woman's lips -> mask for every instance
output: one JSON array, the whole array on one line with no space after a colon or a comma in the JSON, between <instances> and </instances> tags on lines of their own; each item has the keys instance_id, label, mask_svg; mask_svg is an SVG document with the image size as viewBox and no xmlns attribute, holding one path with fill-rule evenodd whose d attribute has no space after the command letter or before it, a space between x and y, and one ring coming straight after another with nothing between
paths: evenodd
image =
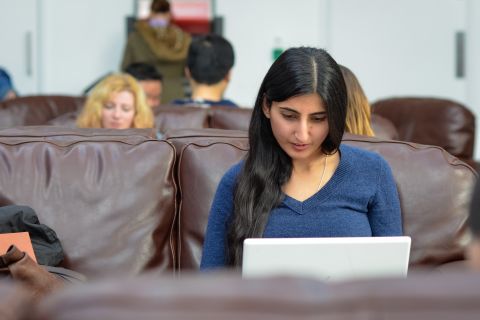
<instances>
[{"instance_id":1,"label":"woman's lips","mask_svg":"<svg viewBox=\"0 0 480 320\"><path fill-rule=\"evenodd\" d=\"M294 149L298 151L302 151L308 148L309 145L307 144L301 144L293 143L292 145Z\"/></svg>"}]
</instances>

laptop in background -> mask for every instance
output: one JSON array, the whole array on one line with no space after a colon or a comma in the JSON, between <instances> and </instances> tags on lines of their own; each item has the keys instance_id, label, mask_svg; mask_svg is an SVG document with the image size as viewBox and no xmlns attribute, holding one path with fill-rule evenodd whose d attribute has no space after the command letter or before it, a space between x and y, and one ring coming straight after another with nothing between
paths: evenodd
<instances>
[{"instance_id":1,"label":"laptop in background","mask_svg":"<svg viewBox=\"0 0 480 320\"><path fill-rule=\"evenodd\" d=\"M316 277L324 281L331 281L379 277L406 277L408 269L411 241L410 237L405 236L397 237L348 237L326 238L252 238L244 240L242 273L244 277L288 275Z\"/></svg>"}]
</instances>

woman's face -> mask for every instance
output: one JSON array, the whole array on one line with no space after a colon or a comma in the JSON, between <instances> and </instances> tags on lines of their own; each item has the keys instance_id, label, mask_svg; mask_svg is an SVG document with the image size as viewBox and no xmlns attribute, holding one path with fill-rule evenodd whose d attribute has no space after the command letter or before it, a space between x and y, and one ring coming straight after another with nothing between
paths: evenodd
<instances>
[{"instance_id":1,"label":"woman's face","mask_svg":"<svg viewBox=\"0 0 480 320\"><path fill-rule=\"evenodd\" d=\"M135 101L134 97L132 93L128 91L119 91L111 94L110 98L104 104L102 108L101 116L102 126L103 128L122 129L132 128L135 114Z\"/></svg>"},{"instance_id":2,"label":"woman's face","mask_svg":"<svg viewBox=\"0 0 480 320\"><path fill-rule=\"evenodd\" d=\"M326 109L323 102L318 94L305 94L307 95L296 96L282 102L273 102L271 108L264 106L263 111L266 117L270 119L273 134L282 149L291 157L293 161L311 161L315 160L322 155L321 146L328 134L329 128Z\"/></svg>"},{"instance_id":3,"label":"woman's face","mask_svg":"<svg viewBox=\"0 0 480 320\"><path fill-rule=\"evenodd\" d=\"M171 17L170 13L151 13L149 19L149 25L153 28L166 28L170 23Z\"/></svg>"}]
</instances>

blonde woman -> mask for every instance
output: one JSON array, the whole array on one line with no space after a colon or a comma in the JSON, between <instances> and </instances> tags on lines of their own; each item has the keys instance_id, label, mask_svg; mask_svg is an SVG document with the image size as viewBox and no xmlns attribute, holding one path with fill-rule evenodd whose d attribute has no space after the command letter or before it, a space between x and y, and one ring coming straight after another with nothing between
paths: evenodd
<instances>
[{"instance_id":1,"label":"blonde woman","mask_svg":"<svg viewBox=\"0 0 480 320\"><path fill-rule=\"evenodd\" d=\"M150 128L154 127L154 117L151 109L147 104L145 95L141 87L138 83L132 76L125 74L114 74L107 77L94 87L77 121L77 126L81 128L110 128L117 129L140 128Z\"/></svg>"},{"instance_id":2,"label":"blonde woman","mask_svg":"<svg viewBox=\"0 0 480 320\"><path fill-rule=\"evenodd\" d=\"M353 134L369 136L375 136L374 132L371 126L371 107L358 80L351 70L344 66L340 65L340 67L347 89L347 111L345 131Z\"/></svg>"}]
</instances>

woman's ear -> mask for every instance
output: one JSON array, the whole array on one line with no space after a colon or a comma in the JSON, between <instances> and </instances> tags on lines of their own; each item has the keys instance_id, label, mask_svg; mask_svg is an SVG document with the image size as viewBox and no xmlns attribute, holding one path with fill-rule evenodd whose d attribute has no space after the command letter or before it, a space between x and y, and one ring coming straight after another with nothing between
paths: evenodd
<instances>
[{"instance_id":1,"label":"woman's ear","mask_svg":"<svg viewBox=\"0 0 480 320\"><path fill-rule=\"evenodd\" d=\"M262 110L266 118L270 119L270 109L267 104L266 99L264 96L262 106Z\"/></svg>"}]
</instances>

